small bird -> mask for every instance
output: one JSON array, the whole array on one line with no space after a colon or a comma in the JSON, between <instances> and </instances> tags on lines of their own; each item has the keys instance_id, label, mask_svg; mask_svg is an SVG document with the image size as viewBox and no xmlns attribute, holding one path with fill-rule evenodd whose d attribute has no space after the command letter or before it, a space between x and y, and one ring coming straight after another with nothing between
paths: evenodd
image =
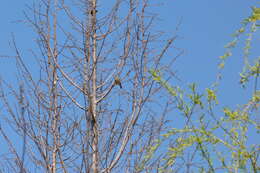
<instances>
[{"instance_id":1,"label":"small bird","mask_svg":"<svg viewBox=\"0 0 260 173\"><path fill-rule=\"evenodd\" d=\"M122 85L119 77L117 76L116 75L114 82L115 85L119 85L119 86L122 90Z\"/></svg>"}]
</instances>

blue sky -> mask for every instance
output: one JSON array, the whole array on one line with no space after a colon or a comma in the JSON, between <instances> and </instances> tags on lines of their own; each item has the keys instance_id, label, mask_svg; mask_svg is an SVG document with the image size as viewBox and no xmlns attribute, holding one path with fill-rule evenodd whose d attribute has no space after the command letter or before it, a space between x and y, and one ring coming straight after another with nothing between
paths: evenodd
<instances>
[{"instance_id":1,"label":"blue sky","mask_svg":"<svg viewBox=\"0 0 260 173\"><path fill-rule=\"evenodd\" d=\"M223 54L225 50L223 46L232 40L231 34L241 26L240 23L242 20L250 15L251 11L250 7L258 5L256 0L219 0L215 1L209 0L163 0L157 2L165 4L157 9L161 20L158 25L158 29L173 33L180 20L182 21L178 32L179 37L176 42L175 46L179 48L184 49L185 53L179 58L175 64L177 74L184 84L195 82L199 84L201 90L211 85L214 81L216 76L218 60L217 57ZM1 23L0 34L0 55L14 55L10 49L11 33L15 34L18 46L23 51L24 55L29 55L28 50L34 47L32 30L24 24L17 22L24 19L22 10L26 10L26 4L31 4L32 0L6 0L1 2L0 11L0 19ZM239 77L238 75L242 68L242 50L243 44L233 51L235 56L228 61L222 85L220 86L224 94L220 95L220 100L225 105L235 106L246 102L249 96L248 90L234 89L234 85L238 86ZM15 78L15 61L7 58L0 58L0 76L11 81ZM259 51L255 53L259 55Z\"/></svg>"},{"instance_id":2,"label":"blue sky","mask_svg":"<svg viewBox=\"0 0 260 173\"><path fill-rule=\"evenodd\" d=\"M243 18L249 16L251 11L250 6L256 5L256 1L234 0L228 0L209 1L205 0L195 1L181 1L176 0L174 1L166 0L157 3L164 3L157 9L160 16L160 29L170 33L173 32L177 24L182 20L178 34L180 37L176 42L175 46L185 50L185 54L179 58L176 64L176 69L180 78L186 82L199 82L204 87L208 86L214 79L216 73L217 57L224 53L224 45L232 39L230 35L237 29L238 29ZM26 4L32 4L31 0L24 1L14 0L9 1L3 1L0 8L0 19L2 24L0 31L0 55L12 55L9 43L11 40L11 33L14 33L20 49L27 55L29 49L34 46L32 30L24 24L18 22L24 19L22 11L26 11ZM13 65L11 60L2 59L0 65L0 72L5 74L5 76L15 74L10 70L9 65ZM240 70L235 67L241 65L238 58L229 73L234 75Z\"/></svg>"},{"instance_id":3,"label":"blue sky","mask_svg":"<svg viewBox=\"0 0 260 173\"><path fill-rule=\"evenodd\" d=\"M232 39L230 36L234 31L240 27L240 23L242 19L250 15L251 10L250 6L256 5L258 1L234 0L225 0L211 1L207 0L193 1L194 0L186 1L175 0L175 1L166 0L157 3L164 3L157 9L160 16L160 29L170 33L171 33L182 18L182 22L178 34L180 37L174 45L185 50L185 54L177 61L176 65L180 78L186 81L199 81L203 86L207 86L211 79L213 79L216 71L217 57L223 54L224 50L223 46ZM23 11L26 11L26 4L32 4L32 0L23 1L15 0L11 0L9 1L3 1L0 8L0 19L2 24L0 31L0 55L8 55L12 54L8 43L11 39L11 33L14 33L18 42L18 46L22 49L24 53L33 47L33 35L31 29L27 26L17 21L23 20ZM2 73L3 71L6 75L13 72L6 70L6 68L10 62L2 59L4 66L0 66ZM237 65L232 65L232 69ZM238 70L234 69L235 74ZM237 62L239 66L239 59ZM231 74L234 71L230 71Z\"/></svg>"}]
</instances>

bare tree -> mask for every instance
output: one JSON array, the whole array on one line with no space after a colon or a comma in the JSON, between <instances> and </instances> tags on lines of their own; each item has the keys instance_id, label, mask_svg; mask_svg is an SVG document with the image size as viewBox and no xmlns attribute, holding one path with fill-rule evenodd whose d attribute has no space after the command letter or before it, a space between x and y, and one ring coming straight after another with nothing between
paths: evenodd
<instances>
[{"instance_id":1,"label":"bare tree","mask_svg":"<svg viewBox=\"0 0 260 173\"><path fill-rule=\"evenodd\" d=\"M70 1L60 0L42 0L37 4L29 7L25 15L26 21L37 35L36 43L39 49L32 51L32 55L39 65L37 69L28 67L13 37L13 47L16 53L19 75L20 90L16 90L14 86L8 84L1 80L1 99L6 109L4 118L15 130L21 138L24 145L22 154L19 154L20 146L15 147L5 131L1 127L0 132L10 148L10 152L15 161L3 160L9 163L8 169L13 167L14 172L91 172L95 173L102 172L137 172L157 170L157 164L161 160L155 160L153 164L143 166L139 162L153 139L160 134L164 127L166 114L170 107L167 102L163 103L160 99L160 85L155 84L148 69L161 70L169 69L177 56L170 58L164 59L165 55L175 39L175 35L169 39L163 39L163 33L158 31L159 27L155 26L156 15L151 12L157 6L146 0L119 0L115 1L79 0ZM8 87L12 94L7 94ZM13 97L16 101L14 105Z\"/></svg>"}]
</instances>

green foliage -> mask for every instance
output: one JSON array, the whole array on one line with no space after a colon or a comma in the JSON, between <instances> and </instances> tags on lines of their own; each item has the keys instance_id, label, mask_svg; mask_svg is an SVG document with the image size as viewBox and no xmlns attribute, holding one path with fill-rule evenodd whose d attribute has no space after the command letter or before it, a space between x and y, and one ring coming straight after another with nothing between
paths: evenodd
<instances>
[{"instance_id":1,"label":"green foliage","mask_svg":"<svg viewBox=\"0 0 260 173\"><path fill-rule=\"evenodd\" d=\"M252 7L252 15L248 18L249 22L255 22L259 20L260 20L260 8L254 7Z\"/></svg>"},{"instance_id":2,"label":"green foliage","mask_svg":"<svg viewBox=\"0 0 260 173\"><path fill-rule=\"evenodd\" d=\"M161 76L156 70L152 69L148 72L151 74L153 78L153 80L157 81L159 83L169 91L171 95L176 96L177 96L177 92L176 89L170 86L169 85L166 81L161 78Z\"/></svg>"},{"instance_id":3,"label":"green foliage","mask_svg":"<svg viewBox=\"0 0 260 173\"><path fill-rule=\"evenodd\" d=\"M194 158L196 158L195 163L198 159L200 163L196 163L197 167L196 172L252 172L256 173L260 171L259 160L260 149L259 141L253 144L248 142L248 138L253 133L255 136L259 132L260 126L255 116L260 116L255 112L259 111L260 92L257 88L257 81L260 71L260 57L254 59L254 64L249 58L251 48L251 44L254 34L257 30L257 26L256 22L260 20L260 8L252 7L252 15L242 22L242 27L237 30L232 36L233 40L225 46L226 52L220 58L219 68L221 77L221 71L225 66L226 61L232 56L232 50L236 48L242 35L246 36L243 57L244 66L240 75L240 83L243 87L254 78L252 97L243 105L236 105L235 109L225 106L222 108L217 98L217 88L206 88L204 92L200 93L195 83L189 84L189 90L186 91L177 86L172 86L165 80L159 71L150 70L150 74L154 80L164 87L175 101L176 107L176 121L183 122L183 128L173 128L161 135L161 136L148 151L145 156L142 163L149 163L159 155L161 160L159 167L159 172L173 172L182 159L184 161L186 156L192 153ZM158 154L163 151L163 156ZM165 145L169 146L166 149Z\"/></svg>"},{"instance_id":4,"label":"green foliage","mask_svg":"<svg viewBox=\"0 0 260 173\"><path fill-rule=\"evenodd\" d=\"M257 90L252 97L252 102L254 102L256 104L260 102L260 90Z\"/></svg>"},{"instance_id":5,"label":"green foliage","mask_svg":"<svg viewBox=\"0 0 260 173\"><path fill-rule=\"evenodd\" d=\"M196 85L197 84L193 83L189 86L192 92L192 94L188 94L188 96L191 100L194 105L200 105L201 108L203 108L203 105L201 99L203 95L197 93L196 90Z\"/></svg>"},{"instance_id":6,"label":"green foliage","mask_svg":"<svg viewBox=\"0 0 260 173\"><path fill-rule=\"evenodd\" d=\"M227 171L236 172L240 170L256 172L258 168L256 163L257 157L253 154L257 152L255 144L251 145L247 145L248 136L250 136L249 127L259 129L259 128L255 120L253 120L250 114L251 109L239 109L233 110L227 107L223 108L224 116L219 118L213 113L209 113L209 116L214 119L214 122L207 121L204 116L199 117L199 121L195 124L196 120L191 121L190 117L195 115L194 111L194 106L198 105L201 111L205 110L205 114L212 111L212 104L217 102L217 98L216 94L213 90L208 88L205 90L205 94L197 94L195 83L190 85L191 93L186 95L187 97L176 97L177 99L182 100L183 107L178 107L179 112L182 113L183 117L187 123L182 129L173 128L161 136L160 142L156 143L153 148L150 149L145 158L146 162L156 156L155 149L158 151L161 144L168 140L173 141L173 145L169 146L160 166L159 172L166 172L173 169L177 164L178 160L184 157L187 151L192 150L196 153L202 153L195 156L205 161L204 166L197 171L211 172L215 172L216 166L213 165L219 163L222 166L218 168ZM260 99L260 92L256 92L251 100L255 103L258 103ZM206 109L203 103L205 99L209 103ZM246 106L248 108L254 103L250 102ZM220 150L226 151L220 154ZM214 159L218 155L218 160ZM153 153L153 157L151 157L151 153Z\"/></svg>"},{"instance_id":7,"label":"green foliage","mask_svg":"<svg viewBox=\"0 0 260 173\"><path fill-rule=\"evenodd\" d=\"M145 169L145 164L146 166L150 159L151 160L154 156L154 154L161 144L163 142L160 140L155 140L153 144L154 145L152 145L146 150L148 151L144 157L144 158L141 162L138 167L135 168L135 172L139 172Z\"/></svg>"},{"instance_id":8,"label":"green foliage","mask_svg":"<svg viewBox=\"0 0 260 173\"><path fill-rule=\"evenodd\" d=\"M206 88L207 94L207 101L210 102L216 102L214 103L218 104L217 97L215 91L208 88Z\"/></svg>"},{"instance_id":9,"label":"green foliage","mask_svg":"<svg viewBox=\"0 0 260 173\"><path fill-rule=\"evenodd\" d=\"M252 15L247 18L243 20L242 25L232 36L233 38L234 39L225 46L226 50L226 51L223 55L219 57L220 61L218 66L221 71L225 66L226 62L228 58L232 56L232 50L237 46L241 36L245 35L246 36L244 50L243 54L244 54L243 60L244 62L244 67L241 73L240 74L240 83L244 88L251 78L249 77L254 77L255 75L259 76L259 56L256 61L252 65L249 59L250 53L251 48L252 50L252 40L254 33L258 30L258 26L256 22L260 21L260 8L254 7L252 7ZM221 76L221 73L218 75Z\"/></svg>"}]
</instances>

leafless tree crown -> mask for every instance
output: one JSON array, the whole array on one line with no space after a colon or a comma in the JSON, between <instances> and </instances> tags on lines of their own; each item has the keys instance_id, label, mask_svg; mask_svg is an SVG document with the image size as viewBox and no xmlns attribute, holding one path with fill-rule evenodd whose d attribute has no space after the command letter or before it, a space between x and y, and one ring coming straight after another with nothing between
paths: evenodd
<instances>
[{"instance_id":1,"label":"leafless tree crown","mask_svg":"<svg viewBox=\"0 0 260 173\"><path fill-rule=\"evenodd\" d=\"M6 156L1 160L1 164L6 163L6 167L0 168L1 172L49 172L53 173L60 172L91 172L95 173L124 172L138 172L141 163L139 161L144 155L153 138L159 135L163 127L168 106L160 101L160 86L155 84L149 74L149 69L161 70L170 68L176 57L164 59L166 52L171 46L176 36L164 41L162 37L163 33L158 31L159 27L154 26L156 15L152 12L156 5L154 1L142 0L118 0L114 1L76 0L69 1L61 0L42 0L28 7L25 13L25 23L29 25L37 35L35 42L38 48L31 51L32 59L37 60L38 67L29 68L27 64L28 58L23 57L13 37L13 45L17 60L19 75L19 90L1 80L1 96L5 109L3 117L18 135L21 142L16 146L13 141L9 138L5 129L1 127L0 132L8 145L10 156ZM153 164L147 165L144 171L156 170L157 160Z\"/></svg>"}]
</instances>

